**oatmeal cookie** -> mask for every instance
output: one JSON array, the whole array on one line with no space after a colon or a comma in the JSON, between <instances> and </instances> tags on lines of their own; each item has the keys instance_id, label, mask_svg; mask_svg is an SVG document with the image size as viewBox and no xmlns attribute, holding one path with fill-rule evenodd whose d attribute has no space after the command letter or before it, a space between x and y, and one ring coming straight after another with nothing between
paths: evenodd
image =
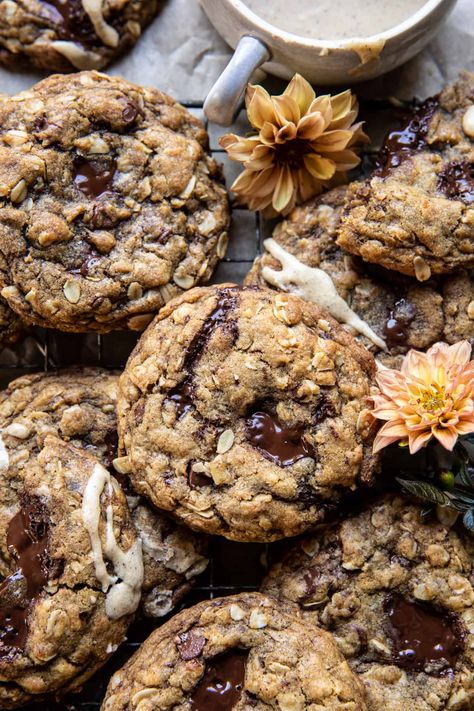
<instances>
[{"instance_id":1,"label":"oatmeal cookie","mask_svg":"<svg viewBox=\"0 0 474 711\"><path fill-rule=\"evenodd\" d=\"M0 0L0 62L14 70L23 65L33 65L41 69L64 72L80 69L100 69L137 41L143 29L153 18L162 3L157 0L24 0L18 1Z\"/></svg>"},{"instance_id":2,"label":"oatmeal cookie","mask_svg":"<svg viewBox=\"0 0 474 711\"><path fill-rule=\"evenodd\" d=\"M474 74L464 73L456 83L445 88L438 97L428 100L418 108L404 127L389 134L380 155L378 167L370 178L350 185L338 240L340 246L370 262L416 277L419 281L425 281L433 274L451 273L461 268L473 269L474 262Z\"/></svg>"},{"instance_id":3,"label":"oatmeal cookie","mask_svg":"<svg viewBox=\"0 0 474 711\"><path fill-rule=\"evenodd\" d=\"M31 457L27 468L9 467L9 453L1 447L0 488L0 573L4 578L0 585L0 708L12 708L51 693L61 694L77 689L100 667L123 640L128 626L140 600L143 571L141 544L135 532L124 495L119 485L93 456L49 434L38 455Z\"/></svg>"},{"instance_id":4,"label":"oatmeal cookie","mask_svg":"<svg viewBox=\"0 0 474 711\"><path fill-rule=\"evenodd\" d=\"M229 217L228 202L219 167L207 153L207 135L201 122L169 97L155 89L144 89L118 78L85 71L71 76L54 75L15 97L0 96L0 281L2 294L14 311L31 323L66 331L108 331L121 328L142 329L166 301L197 283L207 280L226 248Z\"/></svg>"},{"instance_id":5,"label":"oatmeal cookie","mask_svg":"<svg viewBox=\"0 0 474 711\"><path fill-rule=\"evenodd\" d=\"M7 389L0 393L0 428L5 448L10 461L10 473L27 468L42 448L45 438L51 434L93 455L119 480L127 495L134 525L142 541L144 570L142 610L148 616L161 616L169 613L194 583L195 577L205 569L207 562L205 555L205 542L196 535L155 510L129 488L127 477L112 468L113 462L120 471L120 464L117 460L117 440L116 401L118 381L117 375L98 368L68 369L57 373L26 375L10 383Z\"/></svg>"},{"instance_id":6,"label":"oatmeal cookie","mask_svg":"<svg viewBox=\"0 0 474 711\"><path fill-rule=\"evenodd\" d=\"M371 435L366 425L365 403L374 370L373 357L320 308L297 297L254 288L241 289L230 284L194 289L165 306L138 342L121 377L118 409L123 467L129 471L133 487L164 511L169 511L195 529L243 541L269 541L303 532L323 518L326 509L336 503L343 492L370 481L377 463L371 452Z\"/></svg>"},{"instance_id":7,"label":"oatmeal cookie","mask_svg":"<svg viewBox=\"0 0 474 711\"><path fill-rule=\"evenodd\" d=\"M387 497L344 521L325 528L312 538L300 542L271 571L263 586L264 592L298 604L308 619L333 633L340 649L366 686L369 711L435 711L472 709L474 702L474 620L473 559L457 533L436 521L422 519L420 507L403 498Z\"/></svg>"},{"instance_id":8,"label":"oatmeal cookie","mask_svg":"<svg viewBox=\"0 0 474 711\"><path fill-rule=\"evenodd\" d=\"M328 292L320 287L318 274L308 271L304 266L323 270L330 278L339 296L346 301L352 312L343 319L366 347L371 349L384 364L390 367L398 367L401 356L411 349L424 350L441 339L452 343L465 339L474 340L474 303L474 281L471 274L465 273L433 279L421 286L416 280L378 266L365 263L360 258L346 252L336 243L347 187L339 187L295 209L287 219L277 225L273 233L273 241L302 264L288 265L284 270L271 242L266 243L275 256L267 251L255 260L244 284L279 289L306 296L309 282L313 276L315 297L321 299ZM361 318L363 325L354 320L354 316ZM363 329L364 323L373 333Z\"/></svg>"},{"instance_id":9,"label":"oatmeal cookie","mask_svg":"<svg viewBox=\"0 0 474 711\"><path fill-rule=\"evenodd\" d=\"M247 593L200 603L182 612L153 633L127 664L112 677L101 711L172 709L191 708L195 711L208 711L212 709L243 711L250 708L262 711L268 709L318 711L366 711L363 688L340 655L330 634L302 621L290 607L258 593Z\"/></svg>"},{"instance_id":10,"label":"oatmeal cookie","mask_svg":"<svg viewBox=\"0 0 474 711\"><path fill-rule=\"evenodd\" d=\"M5 300L0 296L0 349L13 344L19 339L25 327L18 315L10 308Z\"/></svg>"}]
</instances>

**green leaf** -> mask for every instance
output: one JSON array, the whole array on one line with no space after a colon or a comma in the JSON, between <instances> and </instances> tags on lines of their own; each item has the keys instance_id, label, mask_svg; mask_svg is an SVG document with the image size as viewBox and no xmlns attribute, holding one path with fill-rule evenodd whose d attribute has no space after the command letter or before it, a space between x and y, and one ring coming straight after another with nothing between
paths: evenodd
<instances>
[{"instance_id":1,"label":"green leaf","mask_svg":"<svg viewBox=\"0 0 474 711\"><path fill-rule=\"evenodd\" d=\"M464 515L463 518L463 522L466 528L467 528L471 531L474 531L474 508L470 508L472 509L467 510Z\"/></svg>"},{"instance_id":2,"label":"green leaf","mask_svg":"<svg viewBox=\"0 0 474 711\"><path fill-rule=\"evenodd\" d=\"M450 497L457 502L464 504L468 508L474 507L474 491L472 490L467 491L460 488L456 488L456 489L449 493Z\"/></svg>"},{"instance_id":3,"label":"green leaf","mask_svg":"<svg viewBox=\"0 0 474 711\"><path fill-rule=\"evenodd\" d=\"M469 473L468 468L464 462L460 467L457 473L457 477L462 485L472 490L474 497L474 481L473 477Z\"/></svg>"},{"instance_id":4,"label":"green leaf","mask_svg":"<svg viewBox=\"0 0 474 711\"><path fill-rule=\"evenodd\" d=\"M440 489L429 483L409 480L397 479L397 480L405 490L414 495L440 505L447 506L453 506L452 498Z\"/></svg>"}]
</instances>

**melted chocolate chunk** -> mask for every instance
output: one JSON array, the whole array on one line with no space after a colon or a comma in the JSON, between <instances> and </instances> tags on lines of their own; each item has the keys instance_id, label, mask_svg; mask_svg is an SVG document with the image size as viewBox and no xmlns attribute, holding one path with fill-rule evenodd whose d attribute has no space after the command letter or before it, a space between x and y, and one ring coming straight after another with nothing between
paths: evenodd
<instances>
[{"instance_id":1,"label":"melted chocolate chunk","mask_svg":"<svg viewBox=\"0 0 474 711\"><path fill-rule=\"evenodd\" d=\"M228 312L236 307L237 299L231 289L222 289L218 295L218 301L216 306L192 340L186 352L183 364L183 368L190 371L195 363L199 360L203 353L207 343L215 330L220 327L226 329L231 335L232 343L236 342L238 335L236 321L227 321ZM193 408L193 375L191 371L183 382L168 393L165 401L172 401L176 403L177 415L179 419Z\"/></svg>"},{"instance_id":2,"label":"melted chocolate chunk","mask_svg":"<svg viewBox=\"0 0 474 711\"><path fill-rule=\"evenodd\" d=\"M82 44L90 44L97 41L97 37L93 26L88 15L85 11L81 0L41 0L42 4L47 7L54 23L58 25L61 36L72 39L79 39Z\"/></svg>"},{"instance_id":3,"label":"melted chocolate chunk","mask_svg":"<svg viewBox=\"0 0 474 711\"><path fill-rule=\"evenodd\" d=\"M434 112L439 104L438 99L436 97L425 100L413 113L411 117L407 123L399 130L391 131L386 137L378 158L377 163L376 174L383 176L387 176L391 169L398 167L406 157L415 151L420 150L425 147L429 124Z\"/></svg>"},{"instance_id":4,"label":"melted chocolate chunk","mask_svg":"<svg viewBox=\"0 0 474 711\"><path fill-rule=\"evenodd\" d=\"M329 417L334 417L336 413L333 403L323 394L319 399L314 410L313 415L313 420L314 424L318 424L322 422Z\"/></svg>"},{"instance_id":5,"label":"melted chocolate chunk","mask_svg":"<svg viewBox=\"0 0 474 711\"><path fill-rule=\"evenodd\" d=\"M122 98L118 100L123 105L122 116L125 123L130 124L134 123L139 114L143 116L143 112L135 102L130 99Z\"/></svg>"},{"instance_id":6,"label":"melted chocolate chunk","mask_svg":"<svg viewBox=\"0 0 474 711\"><path fill-rule=\"evenodd\" d=\"M113 180L116 170L116 160L109 161L107 165L99 164L95 161L90 161L83 158L77 158L74 164L73 178L75 186L88 197L94 199L111 190Z\"/></svg>"},{"instance_id":7,"label":"melted chocolate chunk","mask_svg":"<svg viewBox=\"0 0 474 711\"><path fill-rule=\"evenodd\" d=\"M112 429L108 431L104 437L103 442L105 446L104 456L103 454L105 465L111 468L113 460L117 457L118 449L118 435L117 431Z\"/></svg>"},{"instance_id":8,"label":"melted chocolate chunk","mask_svg":"<svg viewBox=\"0 0 474 711\"><path fill-rule=\"evenodd\" d=\"M288 466L305 457L314 457L314 453L303 438L304 428L299 426L289 427L280 422L276 416L257 410L246 418L246 430L247 438L253 446L260 450L264 457L283 467Z\"/></svg>"},{"instance_id":9,"label":"melted chocolate chunk","mask_svg":"<svg viewBox=\"0 0 474 711\"><path fill-rule=\"evenodd\" d=\"M190 368L201 356L209 339L218 327L227 327L232 335L233 342L235 342L237 335L235 321L227 322L227 316L229 312L236 307L236 295L229 289L224 289L219 292L217 305L208 317L199 331L194 337L187 350L184 361L184 368Z\"/></svg>"},{"instance_id":10,"label":"melted chocolate chunk","mask_svg":"<svg viewBox=\"0 0 474 711\"><path fill-rule=\"evenodd\" d=\"M202 635L196 634L191 631L190 632L181 634L180 637L180 641L178 645L178 650L180 655L183 660L188 661L196 658L200 656L204 648L206 640Z\"/></svg>"},{"instance_id":11,"label":"melted chocolate chunk","mask_svg":"<svg viewBox=\"0 0 474 711\"><path fill-rule=\"evenodd\" d=\"M191 378L186 378L181 384L168 393L165 401L170 401L175 402L177 417L180 418L193 409L193 392Z\"/></svg>"},{"instance_id":12,"label":"melted chocolate chunk","mask_svg":"<svg viewBox=\"0 0 474 711\"><path fill-rule=\"evenodd\" d=\"M408 336L407 329L410 325L415 317L416 313L415 307L409 302L402 298L395 303L393 309L389 310L389 315L384 326L383 335L388 347L393 348L399 346L403 346L407 344Z\"/></svg>"},{"instance_id":13,"label":"melted chocolate chunk","mask_svg":"<svg viewBox=\"0 0 474 711\"><path fill-rule=\"evenodd\" d=\"M438 178L438 189L451 199L456 199L468 204L474 203L474 164L467 161L459 163L451 163L441 172Z\"/></svg>"},{"instance_id":14,"label":"melted chocolate chunk","mask_svg":"<svg viewBox=\"0 0 474 711\"><path fill-rule=\"evenodd\" d=\"M454 670L459 655L463 649L463 637L455 621L447 615L440 614L417 603L411 603L398 596L389 597L386 607L386 612L390 622L394 648L394 662L400 666L410 670L422 670L429 666L436 666L438 671Z\"/></svg>"},{"instance_id":15,"label":"melted chocolate chunk","mask_svg":"<svg viewBox=\"0 0 474 711\"><path fill-rule=\"evenodd\" d=\"M244 685L245 677L245 669L248 651L235 650L216 657L208 662L204 675L191 696L191 710L196 711L229 711L234 708L240 699Z\"/></svg>"},{"instance_id":16,"label":"melted chocolate chunk","mask_svg":"<svg viewBox=\"0 0 474 711\"><path fill-rule=\"evenodd\" d=\"M191 488L199 488L205 486L210 486L213 482L212 478L208 476L202 472L195 471L193 468L193 463L188 464L188 483Z\"/></svg>"},{"instance_id":17,"label":"melted chocolate chunk","mask_svg":"<svg viewBox=\"0 0 474 711\"><path fill-rule=\"evenodd\" d=\"M17 571L0 583L0 655L5 657L13 648L24 649L27 637L27 620L30 606L47 582L52 572L52 565L47 551L49 536L49 518L45 507L37 497L27 497L22 503L22 507L9 523L7 534L7 547L18 567Z\"/></svg>"}]
</instances>

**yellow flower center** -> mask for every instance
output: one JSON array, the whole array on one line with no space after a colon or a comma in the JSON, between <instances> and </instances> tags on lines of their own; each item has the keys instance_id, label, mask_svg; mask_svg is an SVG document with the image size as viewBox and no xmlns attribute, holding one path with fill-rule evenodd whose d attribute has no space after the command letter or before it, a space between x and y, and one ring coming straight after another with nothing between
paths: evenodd
<instances>
[{"instance_id":1,"label":"yellow flower center","mask_svg":"<svg viewBox=\"0 0 474 711\"><path fill-rule=\"evenodd\" d=\"M444 408L446 404L446 396L445 389L441 386L433 384L426 388L416 399L416 404L425 412L431 414L438 412Z\"/></svg>"}]
</instances>

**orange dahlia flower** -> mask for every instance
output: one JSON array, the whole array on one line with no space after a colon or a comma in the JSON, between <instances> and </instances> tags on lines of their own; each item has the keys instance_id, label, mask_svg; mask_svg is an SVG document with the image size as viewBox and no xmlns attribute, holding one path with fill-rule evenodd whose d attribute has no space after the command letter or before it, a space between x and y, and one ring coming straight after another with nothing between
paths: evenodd
<instances>
[{"instance_id":1,"label":"orange dahlia flower","mask_svg":"<svg viewBox=\"0 0 474 711\"><path fill-rule=\"evenodd\" d=\"M234 182L230 189L252 210L264 210L268 216L289 213L294 206L311 198L330 185L337 176L358 165L361 160L351 148L356 142L368 140L362 130L361 123L354 124L358 111L357 101L349 89L335 96L325 95L317 97L310 84L297 73L281 96L272 96L261 86L248 86L246 96L246 107L249 121L257 133L248 137L227 134L221 137L220 142L232 160L243 163L245 169Z\"/></svg>"},{"instance_id":2,"label":"orange dahlia flower","mask_svg":"<svg viewBox=\"0 0 474 711\"><path fill-rule=\"evenodd\" d=\"M410 351L405 357L400 371L381 369L376 376L378 388L371 397L373 417L386 422L377 433L373 447L376 452L396 441L407 443L412 454L418 451L434 436L447 450L452 450L459 436L474 432L474 363L471 359L471 346L466 340L450 346L444 343L437 343L425 353Z\"/></svg>"}]
</instances>

